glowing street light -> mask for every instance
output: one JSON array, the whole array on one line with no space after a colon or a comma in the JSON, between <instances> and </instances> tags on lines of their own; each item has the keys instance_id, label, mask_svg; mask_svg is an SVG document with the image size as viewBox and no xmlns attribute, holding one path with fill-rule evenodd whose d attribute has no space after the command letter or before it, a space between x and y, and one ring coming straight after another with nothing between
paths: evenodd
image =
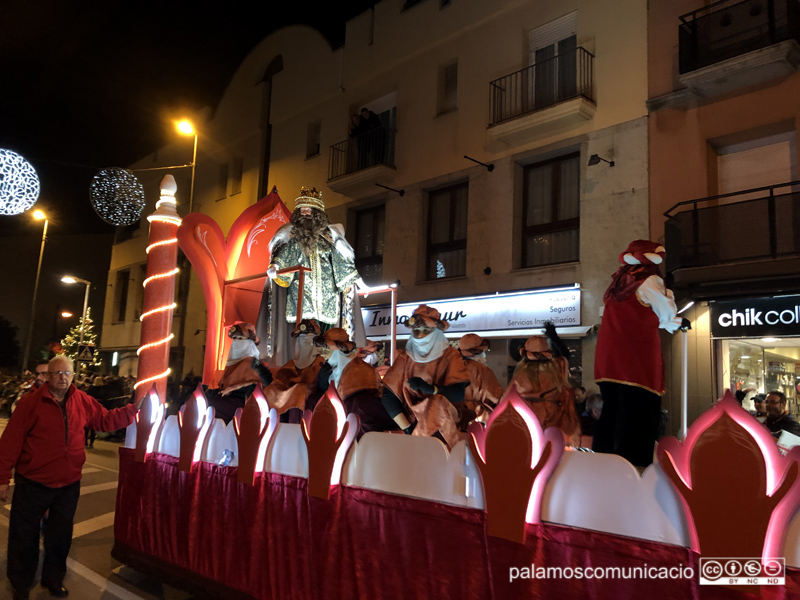
<instances>
[{"instance_id":1,"label":"glowing street light","mask_svg":"<svg viewBox=\"0 0 800 600\"><path fill-rule=\"evenodd\" d=\"M61 317L66 318L71 318L73 315L73 313L66 311L64 311L60 313Z\"/></svg>"},{"instance_id":2,"label":"glowing street light","mask_svg":"<svg viewBox=\"0 0 800 600\"><path fill-rule=\"evenodd\" d=\"M82 283L86 286L83 309L79 340L79 346L83 345L84 337L84 331L86 327L86 321L87 315L89 294L91 283L84 279L67 275L62 277L61 281L68 284ZM80 369L80 362L78 362L76 366L76 374Z\"/></svg>"},{"instance_id":3,"label":"glowing street light","mask_svg":"<svg viewBox=\"0 0 800 600\"><path fill-rule=\"evenodd\" d=\"M192 123L188 120L184 119L176 123L177 130L180 134L188 136L194 136L193 155L191 165L192 170L190 187L189 206L188 212L191 213L193 204L193 194L195 175L198 135Z\"/></svg>"},{"instance_id":4,"label":"glowing street light","mask_svg":"<svg viewBox=\"0 0 800 600\"><path fill-rule=\"evenodd\" d=\"M31 307L31 312L25 348L23 355L22 369L23 376L27 368L28 360L32 338L35 316L36 301L38 290L39 281L48 225L48 220L46 214L40 210L35 210L32 216L37 220L44 220L42 239L35 280L34 290Z\"/></svg>"}]
</instances>

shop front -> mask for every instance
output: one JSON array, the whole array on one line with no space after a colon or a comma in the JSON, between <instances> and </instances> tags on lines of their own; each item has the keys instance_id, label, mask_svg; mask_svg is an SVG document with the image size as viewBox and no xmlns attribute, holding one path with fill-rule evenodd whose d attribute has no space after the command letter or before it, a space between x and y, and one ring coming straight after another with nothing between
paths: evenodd
<instances>
[{"instance_id":1,"label":"shop front","mask_svg":"<svg viewBox=\"0 0 800 600\"><path fill-rule=\"evenodd\" d=\"M559 334L573 351L570 367L573 383L578 386L581 381L581 340L592 328L581 324L581 286L577 283L566 287L527 290L487 295L421 301L397 304L397 348L402 348L409 336L409 331L404 325L417 306L424 304L435 308L450 325L445 334L455 347L460 338L470 332L490 340L491 346L486 363L495 373L502 384L508 383L509 373L519 360L518 349L530 336L543 334L544 322L553 321ZM378 341L391 342L391 305L362 306L362 316L368 338Z\"/></svg>"},{"instance_id":2,"label":"shop front","mask_svg":"<svg viewBox=\"0 0 800 600\"><path fill-rule=\"evenodd\" d=\"M798 385L800 381L800 295L780 296L713 301L709 301L709 330L713 341L718 377L718 390L754 390L760 393L779 391L786 395L788 409L796 416L800 410L798 402Z\"/></svg>"}]
</instances>

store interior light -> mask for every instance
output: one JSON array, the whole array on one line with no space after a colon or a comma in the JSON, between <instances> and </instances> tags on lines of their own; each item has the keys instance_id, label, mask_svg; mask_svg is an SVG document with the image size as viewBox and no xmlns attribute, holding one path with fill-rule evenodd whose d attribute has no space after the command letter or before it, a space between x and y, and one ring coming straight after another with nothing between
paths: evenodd
<instances>
[{"instance_id":1,"label":"store interior light","mask_svg":"<svg viewBox=\"0 0 800 600\"><path fill-rule=\"evenodd\" d=\"M689 301L684 305L682 309L679 310L677 314L680 314L684 312L694 305L694 301Z\"/></svg>"},{"instance_id":2,"label":"store interior light","mask_svg":"<svg viewBox=\"0 0 800 600\"><path fill-rule=\"evenodd\" d=\"M770 337L761 338L762 343L763 342L768 342L766 343L781 341L781 338Z\"/></svg>"},{"instance_id":3,"label":"store interior light","mask_svg":"<svg viewBox=\"0 0 800 600\"><path fill-rule=\"evenodd\" d=\"M743 355L742 354L741 359L749 359L752 358L748 355Z\"/></svg>"}]
</instances>

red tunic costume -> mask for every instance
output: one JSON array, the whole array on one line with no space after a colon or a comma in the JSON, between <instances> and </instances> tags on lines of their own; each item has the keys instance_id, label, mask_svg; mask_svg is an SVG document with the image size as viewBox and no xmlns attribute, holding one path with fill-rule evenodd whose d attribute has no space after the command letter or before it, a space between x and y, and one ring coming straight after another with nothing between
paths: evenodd
<instances>
[{"instance_id":1,"label":"red tunic costume","mask_svg":"<svg viewBox=\"0 0 800 600\"><path fill-rule=\"evenodd\" d=\"M641 387L659 395L664 393L664 370L658 331L659 327L659 320L649 304L645 304L635 292L621 302L612 299L606 303L596 344L595 378L597 382L608 381Z\"/></svg>"}]
</instances>

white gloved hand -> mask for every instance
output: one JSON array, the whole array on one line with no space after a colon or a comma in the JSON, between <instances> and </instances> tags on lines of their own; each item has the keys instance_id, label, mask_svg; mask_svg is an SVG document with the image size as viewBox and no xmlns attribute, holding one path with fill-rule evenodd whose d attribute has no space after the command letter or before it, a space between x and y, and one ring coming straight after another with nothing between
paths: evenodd
<instances>
[{"instance_id":1,"label":"white gloved hand","mask_svg":"<svg viewBox=\"0 0 800 600\"><path fill-rule=\"evenodd\" d=\"M267 270L267 274L269 278L273 280L277 278L277 270L274 265L270 265Z\"/></svg>"}]
</instances>

